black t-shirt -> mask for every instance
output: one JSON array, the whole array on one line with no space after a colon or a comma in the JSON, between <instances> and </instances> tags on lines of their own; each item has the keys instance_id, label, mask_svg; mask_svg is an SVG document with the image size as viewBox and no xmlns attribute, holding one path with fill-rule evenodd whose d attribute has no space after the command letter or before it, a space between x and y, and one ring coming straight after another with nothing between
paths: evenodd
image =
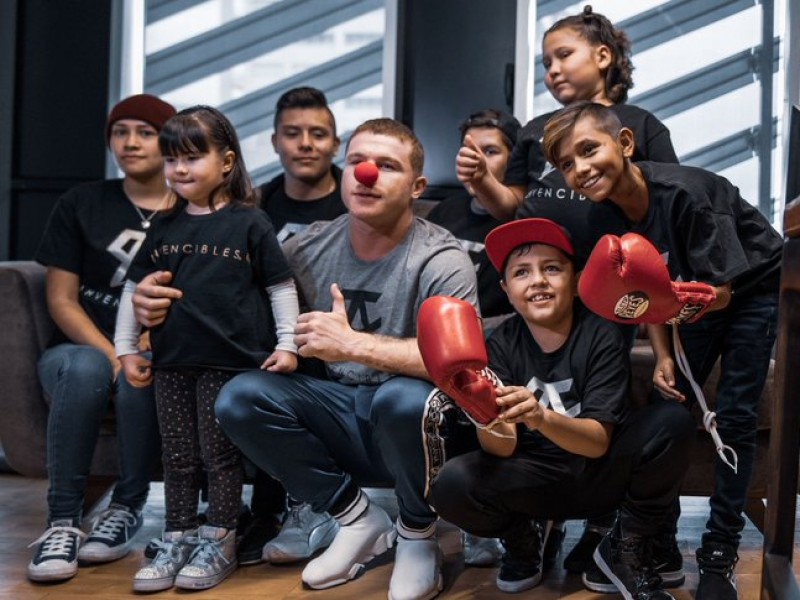
<instances>
[{"instance_id":1,"label":"black t-shirt","mask_svg":"<svg viewBox=\"0 0 800 600\"><path fill-rule=\"evenodd\" d=\"M500 276L489 260L485 250L484 242L486 235L501 223L486 212L476 212L473 200L466 190L461 190L436 204L427 216L428 220L449 230L468 253L475 267L478 283L478 291L481 314L485 317L509 314L513 309L500 285Z\"/></svg>"},{"instance_id":2,"label":"black t-shirt","mask_svg":"<svg viewBox=\"0 0 800 600\"><path fill-rule=\"evenodd\" d=\"M275 347L274 326L268 312L269 299L265 288L291 278L292 274L267 216L259 208L229 205L206 215L190 215L184 209L186 204L181 202L173 212L164 216L152 228L146 242L131 265L130 276L135 282L154 270L167 270L173 273L173 286L183 291L183 297L172 304L165 323L150 330L154 367L206 367L236 370L258 368Z\"/></svg>"},{"instance_id":3,"label":"black t-shirt","mask_svg":"<svg viewBox=\"0 0 800 600\"><path fill-rule=\"evenodd\" d=\"M41 264L58 268L78 275L80 282L79 302L91 320L110 341L113 337L117 310L122 289L130 264L145 239L145 232L141 225L141 218L123 190L121 178L84 184L71 189L60 198L51 214L35 258ZM65 335L58 331L51 344L68 341Z\"/></svg>"},{"instance_id":4,"label":"black t-shirt","mask_svg":"<svg viewBox=\"0 0 800 600\"><path fill-rule=\"evenodd\" d=\"M490 367L505 385L525 386L534 393L545 408L573 418L591 418L603 423L621 424L627 416L627 401L630 367L627 347L618 329L611 323L591 313L576 301L572 331L562 347L551 353L543 352L532 336L525 321L518 314L500 324L487 341ZM520 426L518 449L552 456L553 461L560 461L579 469L584 459L562 449L538 432Z\"/></svg>"},{"instance_id":5,"label":"black t-shirt","mask_svg":"<svg viewBox=\"0 0 800 600\"><path fill-rule=\"evenodd\" d=\"M581 268L593 248L593 241L606 233L616 233L624 228L624 224L619 221L614 214L597 210L594 203L568 187L561 173L545 160L541 144L545 123L556 111L535 118L524 126L509 160L504 183L511 186L525 186L527 191L522 205L517 212L517 218L537 217L550 219L558 223L570 233L575 251L577 267ZM635 144L633 161L648 160L677 163L677 158L671 142L669 131L654 115L636 106L616 103L609 108L615 112L622 124L633 131Z\"/></svg>"},{"instance_id":6,"label":"black t-shirt","mask_svg":"<svg viewBox=\"0 0 800 600\"><path fill-rule=\"evenodd\" d=\"M716 286L732 282L735 295L777 293L779 282L783 243L781 236L755 207L741 197L738 189L725 178L700 168L650 162L641 162L636 165L641 169L647 184L649 197L648 213L640 223L628 225L628 230L642 235L652 242L665 257L672 279L684 281L700 281ZM597 205L623 220L622 211L609 200Z\"/></svg>"},{"instance_id":7,"label":"black t-shirt","mask_svg":"<svg viewBox=\"0 0 800 600\"><path fill-rule=\"evenodd\" d=\"M319 199L303 201L293 199L286 195L284 187L285 175L281 174L259 188L260 205L270 218L279 241L283 243L292 236L304 230L306 226L315 221L330 221L346 212L346 208L341 198L341 178L342 170L333 164L331 170L336 182L335 190L330 194Z\"/></svg>"}]
</instances>

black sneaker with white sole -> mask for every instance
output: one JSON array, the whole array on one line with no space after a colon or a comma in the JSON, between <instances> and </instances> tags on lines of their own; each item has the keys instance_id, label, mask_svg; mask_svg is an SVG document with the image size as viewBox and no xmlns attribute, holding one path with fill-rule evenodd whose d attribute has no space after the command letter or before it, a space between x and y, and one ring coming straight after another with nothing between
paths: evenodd
<instances>
[{"instance_id":1,"label":"black sneaker with white sole","mask_svg":"<svg viewBox=\"0 0 800 600\"><path fill-rule=\"evenodd\" d=\"M237 546L237 557L239 565L248 565L257 564L263 562L263 553L265 545L277 536L281 528L281 524L279 519L276 515L255 516L245 531Z\"/></svg>"},{"instance_id":2,"label":"black sneaker with white sole","mask_svg":"<svg viewBox=\"0 0 800 600\"><path fill-rule=\"evenodd\" d=\"M555 565L562 548L566 533L566 521L548 521L545 525L545 536L542 564L542 569L543 573L547 573L551 571Z\"/></svg>"},{"instance_id":3,"label":"black sneaker with white sole","mask_svg":"<svg viewBox=\"0 0 800 600\"><path fill-rule=\"evenodd\" d=\"M525 520L500 539L506 551L501 558L501 565L496 580L497 588L501 591L511 593L517 593L533 588L541 582L542 576L542 560L544 545L543 535L541 523L530 520Z\"/></svg>"},{"instance_id":4,"label":"black sneaker with white sole","mask_svg":"<svg viewBox=\"0 0 800 600\"><path fill-rule=\"evenodd\" d=\"M734 571L738 558L736 548L727 544L711 542L704 542L702 547L696 551L696 557L700 577L695 600L738 600Z\"/></svg>"},{"instance_id":5,"label":"black sneaker with white sole","mask_svg":"<svg viewBox=\"0 0 800 600\"><path fill-rule=\"evenodd\" d=\"M685 574L683 570L683 558L678 547L674 534L660 534L650 539L651 547L652 565L654 570L661 578L663 588L673 588L680 587L685 581ZM617 589L613 582L603 573L594 562L582 575L582 580L584 587L591 591L599 593L616 593Z\"/></svg>"},{"instance_id":6,"label":"black sneaker with white sole","mask_svg":"<svg viewBox=\"0 0 800 600\"><path fill-rule=\"evenodd\" d=\"M47 530L28 547L38 546L27 568L27 575L30 580L40 582L50 582L67 580L73 577L78 571L78 553L82 539L87 535L83 533L70 518L51 522Z\"/></svg>"},{"instance_id":7,"label":"black sneaker with white sole","mask_svg":"<svg viewBox=\"0 0 800 600\"><path fill-rule=\"evenodd\" d=\"M625 600L674 600L673 596L662 589L661 579L653 569L651 552L648 540L642 536L623 531L618 521L610 533L603 538L593 554L595 562L604 575L614 584L617 593L621 594Z\"/></svg>"},{"instance_id":8,"label":"black sneaker with white sole","mask_svg":"<svg viewBox=\"0 0 800 600\"><path fill-rule=\"evenodd\" d=\"M101 512L93 522L92 529L78 553L78 558L81 562L92 563L102 563L117 560L127 555L133 547L134 537L142 527L143 519L141 512L119 504L111 503L108 508Z\"/></svg>"},{"instance_id":9,"label":"black sneaker with white sole","mask_svg":"<svg viewBox=\"0 0 800 600\"><path fill-rule=\"evenodd\" d=\"M593 554L598 545L605 535L609 532L610 528L587 523L579 540L564 559L563 566L567 572L575 574L580 574L588 571L594 568Z\"/></svg>"}]
</instances>

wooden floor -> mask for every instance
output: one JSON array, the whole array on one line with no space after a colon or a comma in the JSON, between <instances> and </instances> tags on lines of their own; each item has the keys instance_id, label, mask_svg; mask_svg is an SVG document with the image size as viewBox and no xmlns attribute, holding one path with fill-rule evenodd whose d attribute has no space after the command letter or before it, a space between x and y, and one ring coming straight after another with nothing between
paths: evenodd
<instances>
[{"instance_id":1,"label":"wooden floor","mask_svg":"<svg viewBox=\"0 0 800 600\"><path fill-rule=\"evenodd\" d=\"M26 547L42 533L46 515L46 481L0 474L0 519L3 534L0 538L0 600L82 600L90 597L105 600L140 597L131 591L131 577L142 562L142 551L148 539L160 535L163 513L163 488L155 483L145 513L145 524L134 552L123 560L101 566L81 568L74 579L58 584L33 584L26 579L25 569L32 552ZM346 599L386 599L393 551L369 567L362 577L345 585L325 591L304 590L300 582L301 565L284 567L257 565L240 568L227 580L214 589L199 592L184 592L175 589L159 593L159 598L196 596L204 600L293 599L333 600ZM440 599L501 599L519 598L587 600L620 597L593 594L584 590L578 577L567 575L559 566L534 590L512 596L498 592L494 584L495 569L463 568L458 530L444 522L438 530L444 556L445 589ZM684 556L687 579L683 587L673 591L676 600L692 600L697 584L697 573L694 552L704 527L707 511L707 499L683 497L679 534L679 543ZM759 595L762 537L749 521L740 548L741 558L736 571L741 600L756 600ZM569 521L564 549L568 551L581 535L582 523ZM375 495L378 501L391 511L395 509L390 498L382 493ZM796 550L794 565L800 556Z\"/></svg>"}]
</instances>

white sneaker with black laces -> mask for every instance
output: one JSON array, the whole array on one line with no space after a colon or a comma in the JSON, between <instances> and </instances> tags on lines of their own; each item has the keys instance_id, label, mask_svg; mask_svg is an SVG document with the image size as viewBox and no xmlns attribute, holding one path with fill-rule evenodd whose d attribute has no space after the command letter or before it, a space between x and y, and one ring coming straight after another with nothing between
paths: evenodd
<instances>
[{"instance_id":1,"label":"white sneaker with black laces","mask_svg":"<svg viewBox=\"0 0 800 600\"><path fill-rule=\"evenodd\" d=\"M119 504L112 503L94 519L92 528L85 542L81 547L78 554L78 558L81 562L92 563L102 563L117 560L127 555L133 547L133 538L140 529L143 523L143 518L141 513Z\"/></svg>"},{"instance_id":2,"label":"white sneaker with black laces","mask_svg":"<svg viewBox=\"0 0 800 600\"><path fill-rule=\"evenodd\" d=\"M54 520L43 534L28 547L38 546L33 558L26 569L29 580L40 582L50 582L68 580L78 572L78 553L82 539L86 537L85 533L75 526L71 519Z\"/></svg>"},{"instance_id":3,"label":"white sneaker with black laces","mask_svg":"<svg viewBox=\"0 0 800 600\"><path fill-rule=\"evenodd\" d=\"M318 551L329 546L332 542L338 530L338 524L328 513L314 513L309 504L301 504L292 507L278 534L264 546L262 556L264 561L275 563L289 563L303 560L308 558Z\"/></svg>"}]
</instances>

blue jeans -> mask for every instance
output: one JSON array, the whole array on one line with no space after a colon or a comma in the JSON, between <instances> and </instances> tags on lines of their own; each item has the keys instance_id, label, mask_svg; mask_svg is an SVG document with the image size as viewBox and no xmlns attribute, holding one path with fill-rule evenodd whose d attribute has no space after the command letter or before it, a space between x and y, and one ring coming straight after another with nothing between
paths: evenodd
<instances>
[{"instance_id":1,"label":"blue jeans","mask_svg":"<svg viewBox=\"0 0 800 600\"><path fill-rule=\"evenodd\" d=\"M105 355L95 347L65 343L45 350L38 364L39 379L45 392L51 399L47 430L47 463L49 479L48 502L49 512L48 521L70 518L80 523L86 483L103 418L113 397L116 414L120 475L113 492L112 501L139 510L146 501L150 482L161 455L161 446L152 385L142 389L130 387L122 374L115 382L112 366Z\"/></svg>"},{"instance_id":2,"label":"blue jeans","mask_svg":"<svg viewBox=\"0 0 800 600\"><path fill-rule=\"evenodd\" d=\"M260 371L239 374L221 389L216 405L216 414L224 430L245 455L260 468L282 482L291 497L310 503L313 511L337 513L337 507L347 505L347 498L357 493L357 486L380 487L394 486L401 519L407 527L424 528L437 518L425 499L427 477L423 430L426 401L433 387L429 382L406 377L395 377L378 386L351 386L299 374L286 375Z\"/></svg>"},{"instance_id":3,"label":"blue jeans","mask_svg":"<svg viewBox=\"0 0 800 600\"><path fill-rule=\"evenodd\" d=\"M718 431L723 442L733 448L738 456L738 473L734 472L717 457L715 463L715 490L710 499L710 514L703 540L724 543L738 547L741 532L745 524L743 513L755 459L757 420L761 394L767 377L771 355L776 336L778 294L766 294L741 298L734 297L728 308L708 314L697 323L680 326L680 337L695 379L702 385L708 377L717 359L721 357L721 370L714 409L717 416Z\"/></svg>"}]
</instances>

